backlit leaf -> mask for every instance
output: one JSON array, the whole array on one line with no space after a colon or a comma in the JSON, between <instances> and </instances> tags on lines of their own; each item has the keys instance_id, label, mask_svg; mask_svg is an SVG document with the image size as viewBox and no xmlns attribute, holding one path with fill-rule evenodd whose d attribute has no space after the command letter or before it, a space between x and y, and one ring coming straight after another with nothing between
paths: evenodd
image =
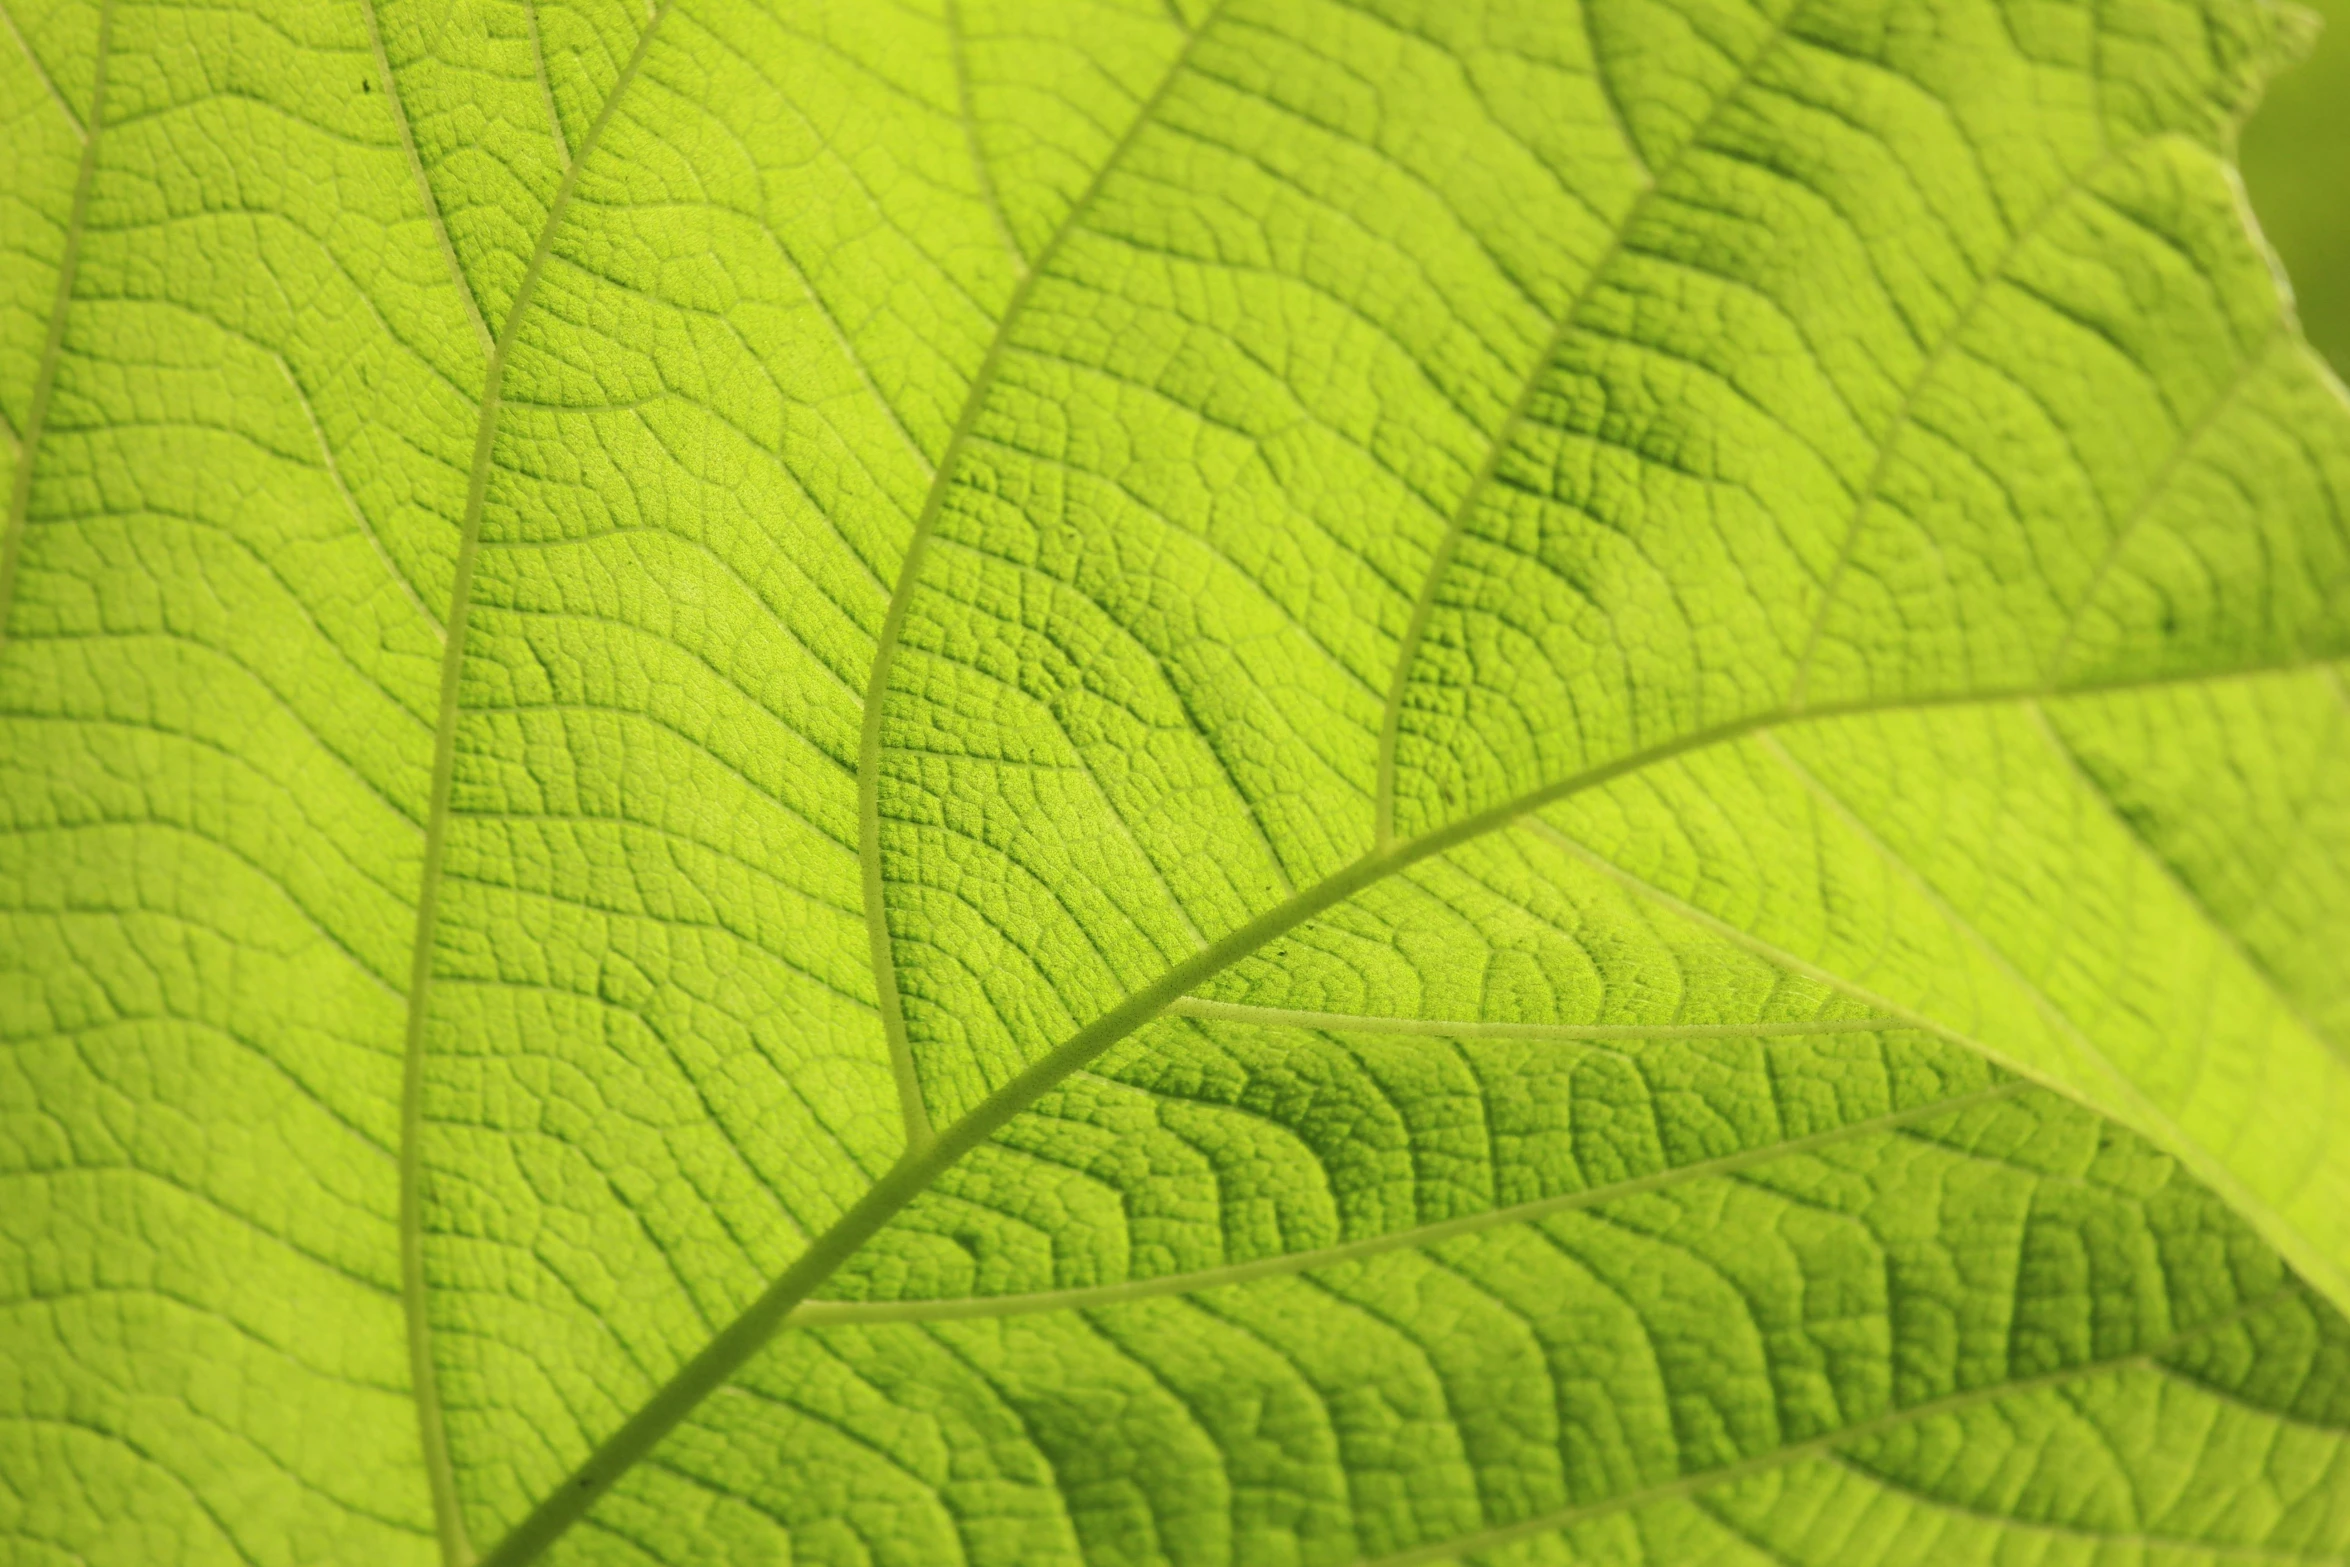
<instances>
[{"instance_id":1,"label":"backlit leaf","mask_svg":"<svg viewBox=\"0 0 2350 1567\"><path fill-rule=\"evenodd\" d=\"M0 587L0 1532L13 1563L1297 1567L2350 1562L2350 530L2350 405L2293 325L2228 163L2236 127L2308 24L2259 0L1178 0L8 3L0 54L0 396L10 497Z\"/></svg>"}]
</instances>

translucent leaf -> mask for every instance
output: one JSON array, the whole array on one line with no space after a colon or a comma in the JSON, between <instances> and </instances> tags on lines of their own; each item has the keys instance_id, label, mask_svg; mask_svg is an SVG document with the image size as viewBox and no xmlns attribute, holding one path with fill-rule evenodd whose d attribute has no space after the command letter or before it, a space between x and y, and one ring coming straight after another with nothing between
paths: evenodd
<instances>
[{"instance_id":1,"label":"translucent leaf","mask_svg":"<svg viewBox=\"0 0 2350 1567\"><path fill-rule=\"evenodd\" d=\"M2350 407L2292 323L2227 161L2236 126L2307 24L2258 0L1772 4L1530 0L750 4L736 0L169 7L10 0L0 52L0 382L10 499L0 563L0 1539L25 1563L717 1563L924 1567L2350 1562L2350 693Z\"/></svg>"}]
</instances>

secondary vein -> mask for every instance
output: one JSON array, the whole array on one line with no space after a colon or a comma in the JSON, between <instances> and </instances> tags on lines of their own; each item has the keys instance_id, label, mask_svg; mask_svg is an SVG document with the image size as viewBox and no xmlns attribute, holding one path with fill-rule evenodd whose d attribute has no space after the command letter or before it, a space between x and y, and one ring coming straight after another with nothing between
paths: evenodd
<instances>
[{"instance_id":1,"label":"secondary vein","mask_svg":"<svg viewBox=\"0 0 2350 1567\"><path fill-rule=\"evenodd\" d=\"M2054 1388L2093 1376L2137 1368L2157 1369L2161 1358L2237 1323L2296 1292L2291 1286L2238 1306L2206 1323L2129 1354L2087 1361L2046 1373L1952 1394L1901 1409L1751 1458L1679 1476L1593 1503L1560 1509L1516 1522L1359 1561L1352 1567L1408 1567L1456 1561L1479 1552L1657 1502L1671 1500L1808 1459L1833 1457L1841 1447L1940 1416L1957 1413L1998 1399Z\"/></svg>"},{"instance_id":2,"label":"secondary vein","mask_svg":"<svg viewBox=\"0 0 2350 1567\"><path fill-rule=\"evenodd\" d=\"M412 177L417 186L446 265L455 284L468 318L485 350L494 354L497 346L483 314L479 298L461 264L415 141L412 126L383 39L375 0L362 0L361 10L366 23L377 74L391 112ZM509 324L516 316L510 309Z\"/></svg>"},{"instance_id":3,"label":"secondary vein","mask_svg":"<svg viewBox=\"0 0 2350 1567\"><path fill-rule=\"evenodd\" d=\"M113 14L112 0L104 0L99 11L90 113L81 130L81 149L51 309L24 430L20 434L5 523L0 529L0 647L5 645L29 503L32 478L54 388L77 270L103 125Z\"/></svg>"},{"instance_id":4,"label":"secondary vein","mask_svg":"<svg viewBox=\"0 0 2350 1567\"><path fill-rule=\"evenodd\" d=\"M1325 1031L1455 1038L1516 1039L1534 1041L1629 1041L1680 1039L1777 1037L1914 1028L1911 1020L1892 1016L1822 1019L1785 1019L1746 1023L1624 1024L1557 1024L1431 1019L1334 1013L1218 1001L1186 996L1168 1005L1170 1015L1266 1026L1285 1026Z\"/></svg>"},{"instance_id":5,"label":"secondary vein","mask_svg":"<svg viewBox=\"0 0 2350 1567\"><path fill-rule=\"evenodd\" d=\"M898 575L878 640L865 695L858 767L861 863L871 964L903 1121L905 1146L910 1156L936 1139L907 1036L886 917L879 812L883 711L891 672L915 586L960 458L1008 352L1013 331L1037 285L1144 128L1152 120L1214 18L1213 12L1191 33L1154 90L1019 279L1004 308L964 400L961 412L937 463Z\"/></svg>"},{"instance_id":6,"label":"secondary vein","mask_svg":"<svg viewBox=\"0 0 2350 1567\"><path fill-rule=\"evenodd\" d=\"M1788 689L1787 706L1798 711L1806 708L1809 683L1830 616L1855 556L1868 513L1879 497L1903 438L1918 414L1920 400L1961 339L1994 294L1994 287L2032 241L2041 235L2058 212L2112 166L2139 149L2134 145L2106 149L2098 158L2062 184L2011 237L1974 285L1965 306L1945 329L1907 383L1901 401L1878 441L1874 462L1856 497L1834 560L1825 581Z\"/></svg>"},{"instance_id":7,"label":"secondary vein","mask_svg":"<svg viewBox=\"0 0 2350 1567\"><path fill-rule=\"evenodd\" d=\"M663 0L653 12L551 200L534 249L485 363L483 393L448 613L426 831L408 988L404 1047L399 1170L399 1228L402 1295L413 1394L442 1555L448 1567L466 1567L475 1557L464 1527L432 1352L423 1246L423 1074L439 890L443 880L459 699L473 575L502 402L503 380L514 344L582 171L648 51L668 2Z\"/></svg>"},{"instance_id":8,"label":"secondary vein","mask_svg":"<svg viewBox=\"0 0 2350 1567\"><path fill-rule=\"evenodd\" d=\"M1066 1079L1231 964L1390 875L1525 818L1542 807L1683 756L1782 724L1877 712L2015 701L2049 694L2035 688L1893 701L1862 701L1798 714L1780 708L1705 729L1613 760L1390 848L1369 854L1176 964L1034 1061L925 1145L908 1151L733 1320L710 1340L482 1559L480 1567L522 1567L543 1555L593 1504L773 1338L812 1292L942 1174ZM2222 677L2164 675L2085 688L2115 690L2170 685ZM1914 1025L1948 1037L1949 1031L1920 1018Z\"/></svg>"},{"instance_id":9,"label":"secondary vein","mask_svg":"<svg viewBox=\"0 0 2350 1567\"><path fill-rule=\"evenodd\" d=\"M2019 1094L2034 1085L2010 1080L1992 1088L1785 1141L1580 1190L1305 1251L1107 1285L1002 1295L891 1301L814 1301L801 1304L787 1319L791 1327L994 1318L1088 1308L1197 1291L1311 1271L1396 1250L1421 1247L1492 1228L1528 1222L1714 1176L1727 1175L1777 1159L1946 1116Z\"/></svg>"},{"instance_id":10,"label":"secondary vein","mask_svg":"<svg viewBox=\"0 0 2350 1567\"><path fill-rule=\"evenodd\" d=\"M1752 81L1764 62L1783 44L1803 8L1799 2L1782 15L1713 100L1703 119L1690 129L1663 163L1652 170L1637 150L1589 30L1588 8L1585 18L1596 83L1641 180L1640 190L1613 226L1611 237L1534 360L1517 398L1492 438L1485 460L1464 491L1433 554L1399 650L1383 711L1377 753L1374 813L1375 844L1384 849L1393 839L1401 717L1412 671L1434 615L1437 596L1462 543L1477 505L1494 483L1514 437L1530 415L1549 367L1568 341L1607 273L1625 251L1633 226L1663 184Z\"/></svg>"},{"instance_id":11,"label":"secondary vein","mask_svg":"<svg viewBox=\"0 0 2350 1567\"><path fill-rule=\"evenodd\" d=\"M2339 1297L2350 1285L2335 1259L2317 1254L2272 1218L2273 1208L2245 1186L2232 1169L2204 1153L2200 1142L2188 1136L2174 1113L2159 1103L2111 1058L2052 998L2045 987L2022 971L2013 959L1902 855L1898 853L1838 795L1771 736L1764 735L1761 744L1839 821L1863 840L1944 919L1974 945L2002 975L2026 997L2054 1033L2066 1039L2078 1059L2119 1103L2129 1106L2138 1124L2160 1144L2175 1150L2190 1171L2250 1217L2255 1228L2290 1261ZM2313 1036L2320 1047L2330 1044L2321 1036Z\"/></svg>"},{"instance_id":12,"label":"secondary vein","mask_svg":"<svg viewBox=\"0 0 2350 1567\"><path fill-rule=\"evenodd\" d=\"M33 72L78 139L86 145L91 139L96 121L94 108L92 119L87 122L75 110L17 23L10 8L0 2L0 26L4 26ZM105 50L102 42L99 49L100 69L102 73Z\"/></svg>"}]
</instances>

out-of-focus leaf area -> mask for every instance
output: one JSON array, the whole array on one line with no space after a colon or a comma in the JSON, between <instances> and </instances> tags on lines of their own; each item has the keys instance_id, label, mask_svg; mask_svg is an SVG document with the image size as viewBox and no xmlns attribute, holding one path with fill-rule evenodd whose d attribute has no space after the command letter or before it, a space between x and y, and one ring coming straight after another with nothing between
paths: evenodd
<instances>
[{"instance_id":1,"label":"out-of-focus leaf area","mask_svg":"<svg viewBox=\"0 0 2350 1567\"><path fill-rule=\"evenodd\" d=\"M2241 169L2261 223L2288 270L2308 337L2339 371L2350 375L2350 0L2313 0L2305 6L2325 22L2305 62L2279 76L2243 134Z\"/></svg>"}]
</instances>

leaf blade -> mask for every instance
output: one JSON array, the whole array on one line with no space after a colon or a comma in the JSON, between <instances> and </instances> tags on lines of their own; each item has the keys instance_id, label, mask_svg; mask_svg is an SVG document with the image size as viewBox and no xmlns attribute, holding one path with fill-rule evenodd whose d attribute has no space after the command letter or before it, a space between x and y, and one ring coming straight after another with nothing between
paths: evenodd
<instances>
[{"instance_id":1,"label":"leaf blade","mask_svg":"<svg viewBox=\"0 0 2350 1567\"><path fill-rule=\"evenodd\" d=\"M940 14L517 4L440 20L398 10L269 23L271 79L129 16L142 93L303 141L301 192L234 156L142 187L125 161L106 201L207 204L250 220L200 273L103 230L97 292L176 297L248 334L101 327L142 354L60 358L76 424L23 483L44 509L29 642L0 644L38 809L18 843L38 948L6 1008L40 1061L80 1048L51 1024L87 950L115 1007L160 939L151 858L264 987L206 1015L198 962L130 1053L244 1026L337 1123L240 1142L226 1207L254 1233L303 1232L271 1182L332 1165L365 1321L395 1255L415 1344L407 1377L283 1395L308 1412L446 1389L447 1462L407 1452L363 1414L251 1493L194 1424L102 1416L107 1442L161 1441L220 1551L298 1560L440 1498L445 1558L533 1559L1535 1560L1618 1551L1844 1560L1851 1514L1870 1549L2340 1556L2337 1317L2287 1266L2340 1299L2337 982L2324 960L2344 889L2322 674L2344 648L2344 409L2290 334L2219 153L2290 29L2258 6L2137 0L2110 16L1848 6L950 5ZM163 750L105 752L95 719L170 664L172 638L231 655L178 673L215 772L261 763L295 827ZM170 516L106 536L125 484L235 531L277 575L129 564ZM298 1034L408 1045L391 1179L323 1151L383 1119L382 1060L344 1073ZM18 1099L12 1153L98 1116L105 1072L76 1066ZM139 441L145 411L186 407L268 450L230 460ZM226 1123L262 1086L136 1088L142 1111ZM364 1486L437 1470L396 1506L307 1480L334 1453L382 1450ZM14 1539L123 1550L89 1511L7 1522ZM324 239L345 281L257 304L308 261L272 224ZM126 1366L149 1389L186 1367L160 1328L134 1330ZM373 995L388 922L412 930L409 1000ZM2060 1084L2164 1147L1998 1075L1991 1059ZM274 1262L192 1293L245 1303L297 1270ZM99 854L83 795L148 832ZM2291 1473L2246 1501L2244 1455L2267 1451ZM149 828L214 830L244 869ZM40 1211L98 1251L130 1233ZM285 1427L207 1403L235 1440Z\"/></svg>"}]
</instances>

